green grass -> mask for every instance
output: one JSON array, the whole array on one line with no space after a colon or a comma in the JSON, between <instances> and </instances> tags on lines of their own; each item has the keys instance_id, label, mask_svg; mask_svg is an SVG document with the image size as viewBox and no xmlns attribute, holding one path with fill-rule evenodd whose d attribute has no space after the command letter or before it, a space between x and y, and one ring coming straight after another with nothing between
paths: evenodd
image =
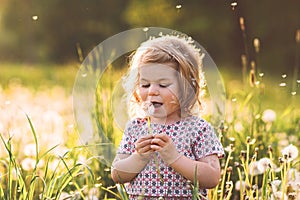
<instances>
[{"instance_id":1,"label":"green grass","mask_svg":"<svg viewBox=\"0 0 300 200\"><path fill-rule=\"evenodd\" d=\"M212 200L223 199L241 199L245 198L252 199L258 196L264 199L270 198L279 192L279 199L283 199L283 195L298 195L299 192L288 186L288 181L293 184L297 181L288 176L290 170L294 170L294 177L300 173L299 156L290 161L287 155L282 154L281 150L292 144L298 147L300 138L300 98L300 92L298 86L296 95L291 95L293 79L273 76L266 72L262 78L256 77L261 82L256 86L250 86L248 79L243 83L240 73L221 71L226 88L227 96L227 108L223 126L215 128L226 150L226 156L221 160L222 170L222 179L216 188L209 191L209 195ZM75 199L75 194L82 199L86 199L86 188L90 189L95 188L100 192L96 195L104 199L109 197L117 199L127 198L123 185L112 185L108 169L95 160L78 146L73 147L65 154L59 158L55 158L49 155L57 146L53 145L53 149L44 150L40 153L37 134L34 128L35 121L28 120L26 124L20 124L16 126L29 126L36 146L35 151L35 168L31 171L27 171L22 168L20 163L24 157L17 157L12 147L14 137L1 137L2 141L8 154L8 158L0 158L7 174L1 178L0 197L20 197L31 200L33 196L44 193L43 199L52 198L57 199L64 193ZM78 67L74 65L60 66L46 66L12 65L1 65L0 81L5 96L14 90L10 90L10 84L18 83L37 91L53 87L58 85L71 92ZM97 111L96 116L99 122L98 126L103 127L112 140L120 140L114 135L116 130L109 103L100 98L97 104ZM97 97L103 97L102 93L110 96L114 87L109 83L116 83L120 76L120 72L108 71L101 83L103 87L98 89ZM265 170L257 174L250 173L251 165L267 159L277 167L267 166ZM264 121L263 117L265 109L273 109L276 114L276 119L270 122ZM60 160L56 168L50 174L50 163L55 159ZM80 156L84 156L89 161L83 165L78 162ZM243 184L237 192L234 188L239 180ZM42 169L36 168L43 159L46 163ZM14 171L20 172L17 179L13 179ZM283 81L287 82L287 86L278 86ZM20 150L21 146L15 146L15 150ZM275 181L280 181L280 185L275 185ZM194 183L194 188L197 188L197 183ZM194 193L195 199L199 195Z\"/></svg>"},{"instance_id":2,"label":"green grass","mask_svg":"<svg viewBox=\"0 0 300 200\"><path fill-rule=\"evenodd\" d=\"M72 89L76 76L77 71L80 66L78 63L70 64L62 66L56 65L41 65L33 64L35 65L25 64L20 64L6 63L0 65L0 85L5 88L12 83L19 83L27 87L37 89L43 87L51 87L57 85L64 87L65 89L69 91Z\"/></svg>"}]
</instances>

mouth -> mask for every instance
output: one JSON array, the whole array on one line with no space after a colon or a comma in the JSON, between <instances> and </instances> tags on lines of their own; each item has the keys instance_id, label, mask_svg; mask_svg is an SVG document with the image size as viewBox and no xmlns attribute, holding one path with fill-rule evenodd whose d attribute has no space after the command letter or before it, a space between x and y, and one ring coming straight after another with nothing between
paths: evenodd
<instances>
[{"instance_id":1,"label":"mouth","mask_svg":"<svg viewBox=\"0 0 300 200\"><path fill-rule=\"evenodd\" d=\"M162 106L163 104L164 103L156 102L151 102L154 107L154 108L158 108Z\"/></svg>"}]
</instances>

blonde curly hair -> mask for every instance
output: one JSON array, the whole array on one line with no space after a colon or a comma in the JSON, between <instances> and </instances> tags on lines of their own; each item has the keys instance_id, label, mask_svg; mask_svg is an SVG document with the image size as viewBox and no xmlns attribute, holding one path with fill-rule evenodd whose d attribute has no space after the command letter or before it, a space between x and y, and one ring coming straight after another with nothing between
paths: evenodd
<instances>
[{"instance_id":1,"label":"blonde curly hair","mask_svg":"<svg viewBox=\"0 0 300 200\"><path fill-rule=\"evenodd\" d=\"M142 117L139 116L141 105L140 99L138 94L139 78L139 65L150 63L174 63L174 65L179 74L180 88L181 93L179 96L179 101L181 108L181 117L191 114L198 114L201 108L201 104L200 100L204 90L202 89L206 86L204 75L202 71L202 62L204 54L200 52L200 49L196 47L193 40L189 37L169 35L164 35L156 38L153 37L142 43L138 49L130 55L129 69L127 73L123 78L123 84L126 94L126 99L130 117Z\"/></svg>"}]
</instances>

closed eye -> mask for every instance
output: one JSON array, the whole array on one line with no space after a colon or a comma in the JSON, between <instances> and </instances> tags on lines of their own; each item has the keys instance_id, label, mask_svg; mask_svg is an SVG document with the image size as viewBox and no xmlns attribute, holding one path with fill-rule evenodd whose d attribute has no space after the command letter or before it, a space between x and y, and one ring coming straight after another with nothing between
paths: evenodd
<instances>
[{"instance_id":1,"label":"closed eye","mask_svg":"<svg viewBox=\"0 0 300 200\"><path fill-rule=\"evenodd\" d=\"M141 84L140 86L143 88L149 88L150 86L150 84Z\"/></svg>"},{"instance_id":2,"label":"closed eye","mask_svg":"<svg viewBox=\"0 0 300 200\"><path fill-rule=\"evenodd\" d=\"M169 86L171 84L159 84L160 87L165 88Z\"/></svg>"}]
</instances>

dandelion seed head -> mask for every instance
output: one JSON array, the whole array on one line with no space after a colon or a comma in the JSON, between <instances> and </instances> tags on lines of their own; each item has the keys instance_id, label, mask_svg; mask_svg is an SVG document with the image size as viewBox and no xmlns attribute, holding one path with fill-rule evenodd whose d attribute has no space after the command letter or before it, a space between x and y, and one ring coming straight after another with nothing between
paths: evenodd
<instances>
[{"instance_id":1,"label":"dandelion seed head","mask_svg":"<svg viewBox=\"0 0 300 200\"><path fill-rule=\"evenodd\" d=\"M254 176L257 175L261 174L262 173L261 170L258 169L258 161L253 161L255 162L251 162L249 165L249 174Z\"/></svg>"},{"instance_id":2,"label":"dandelion seed head","mask_svg":"<svg viewBox=\"0 0 300 200\"><path fill-rule=\"evenodd\" d=\"M298 157L299 151L298 153L298 148L292 144L290 144L290 145L284 148L281 152L283 156L287 158L287 162L290 162Z\"/></svg>"},{"instance_id":3,"label":"dandelion seed head","mask_svg":"<svg viewBox=\"0 0 300 200\"><path fill-rule=\"evenodd\" d=\"M264 111L262 115L262 120L266 123L271 123L276 120L276 112L274 110L268 109Z\"/></svg>"},{"instance_id":4,"label":"dandelion seed head","mask_svg":"<svg viewBox=\"0 0 300 200\"><path fill-rule=\"evenodd\" d=\"M143 102L142 104L142 108L145 112L146 117L150 117L152 114L153 116L153 114L155 110L154 105L152 103L147 101L148 102Z\"/></svg>"},{"instance_id":5,"label":"dandelion seed head","mask_svg":"<svg viewBox=\"0 0 300 200\"><path fill-rule=\"evenodd\" d=\"M26 158L22 160L21 163L22 169L26 170L27 171L33 170L35 166L36 162L36 160L32 158Z\"/></svg>"},{"instance_id":6,"label":"dandelion seed head","mask_svg":"<svg viewBox=\"0 0 300 200\"><path fill-rule=\"evenodd\" d=\"M232 152L234 149L233 145L229 145L223 149L228 152Z\"/></svg>"},{"instance_id":7,"label":"dandelion seed head","mask_svg":"<svg viewBox=\"0 0 300 200\"><path fill-rule=\"evenodd\" d=\"M271 199L277 200L287 200L288 198L286 194L282 194L284 193L281 191L276 191L278 192L274 192L271 197L274 197ZM283 196L283 199L282 198Z\"/></svg>"},{"instance_id":8,"label":"dandelion seed head","mask_svg":"<svg viewBox=\"0 0 300 200\"><path fill-rule=\"evenodd\" d=\"M249 141L250 146L251 145L255 144L256 140L254 137L253 139Z\"/></svg>"},{"instance_id":9,"label":"dandelion seed head","mask_svg":"<svg viewBox=\"0 0 300 200\"><path fill-rule=\"evenodd\" d=\"M242 188L245 184L245 182L242 182L238 180L235 184L235 190L240 191L241 190L241 186Z\"/></svg>"},{"instance_id":10,"label":"dandelion seed head","mask_svg":"<svg viewBox=\"0 0 300 200\"><path fill-rule=\"evenodd\" d=\"M237 132L243 132L244 131L244 127L242 123L240 122L238 122L234 124L234 130Z\"/></svg>"},{"instance_id":11,"label":"dandelion seed head","mask_svg":"<svg viewBox=\"0 0 300 200\"><path fill-rule=\"evenodd\" d=\"M258 161L257 165L257 169L262 173L264 173L271 165L272 167L272 163L270 159L268 158L262 158Z\"/></svg>"},{"instance_id":12,"label":"dandelion seed head","mask_svg":"<svg viewBox=\"0 0 300 200\"><path fill-rule=\"evenodd\" d=\"M32 157L34 157L36 154L36 145L33 143L29 143L31 144L27 144L24 148L23 151L25 156Z\"/></svg>"},{"instance_id":13,"label":"dandelion seed head","mask_svg":"<svg viewBox=\"0 0 300 200\"><path fill-rule=\"evenodd\" d=\"M282 181L277 179L274 180L269 183L271 187L273 192L277 192L280 187Z\"/></svg>"}]
</instances>

